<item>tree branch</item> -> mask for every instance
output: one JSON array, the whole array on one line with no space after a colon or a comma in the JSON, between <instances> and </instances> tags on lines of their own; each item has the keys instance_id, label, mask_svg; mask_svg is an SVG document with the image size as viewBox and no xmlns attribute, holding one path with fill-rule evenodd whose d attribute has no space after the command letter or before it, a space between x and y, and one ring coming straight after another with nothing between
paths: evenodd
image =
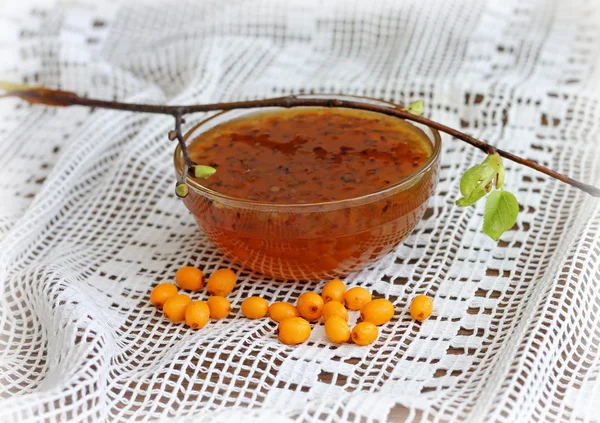
<instances>
[{"instance_id":1,"label":"tree branch","mask_svg":"<svg viewBox=\"0 0 600 423\"><path fill-rule=\"evenodd\" d=\"M475 147L487 154L497 153L507 159L538 171L579 189L595 197L600 197L600 189L591 185L571 178L536 162L496 148L489 144L462 132L426 118L411 113L402 107L381 106L358 101L315 97L311 98L299 98L295 96L291 96L257 100L208 104L202 105L177 105L173 106L127 103L86 98L81 97L72 92L48 89L41 87L28 87L18 86L6 83L0 83L0 89L5 89L6 93L2 97L19 97L31 103L44 104L58 106L68 106L75 105L127 111L170 115L174 116L176 121L174 135L181 147L185 162L184 170L177 186L185 183L185 179L190 167L194 165L191 160L181 132L182 116L189 113L250 108L282 107L286 108L297 107L341 107L376 112L420 123L450 135Z\"/></svg>"}]
</instances>

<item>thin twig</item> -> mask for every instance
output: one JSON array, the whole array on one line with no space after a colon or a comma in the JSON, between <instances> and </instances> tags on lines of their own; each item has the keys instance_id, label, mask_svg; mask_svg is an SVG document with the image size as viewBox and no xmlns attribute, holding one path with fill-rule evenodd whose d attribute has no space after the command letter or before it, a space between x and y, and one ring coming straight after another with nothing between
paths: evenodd
<instances>
[{"instance_id":1,"label":"thin twig","mask_svg":"<svg viewBox=\"0 0 600 423\"><path fill-rule=\"evenodd\" d=\"M180 146L184 159L184 165L182 169L182 172L178 181L178 185L182 184L186 184L187 176L190 169L193 163L189 154L181 129L182 122L183 120L181 111L178 111L175 115L175 136ZM186 191L186 195L182 195L184 198L187 194Z\"/></svg>"},{"instance_id":2,"label":"thin twig","mask_svg":"<svg viewBox=\"0 0 600 423\"><path fill-rule=\"evenodd\" d=\"M479 149L485 153L497 152L500 156L538 171L579 189L595 197L600 197L600 189L591 185L571 178L536 162L496 148L489 144L462 132L424 117L413 114L401 107L381 106L358 101L326 98L300 98L293 96L256 100L207 104L203 105L178 105L174 106L125 103L79 97L75 93L43 88L8 91L4 96L16 96L33 103L37 103L64 106L76 105L137 112L173 115L176 120L176 135L186 162L185 168L189 168L193 164L190 158L181 133L181 120L182 116L189 113L250 108L282 107L286 108L295 107L342 107L376 112L420 123L450 135L467 143ZM186 175L188 169L183 169Z\"/></svg>"}]
</instances>

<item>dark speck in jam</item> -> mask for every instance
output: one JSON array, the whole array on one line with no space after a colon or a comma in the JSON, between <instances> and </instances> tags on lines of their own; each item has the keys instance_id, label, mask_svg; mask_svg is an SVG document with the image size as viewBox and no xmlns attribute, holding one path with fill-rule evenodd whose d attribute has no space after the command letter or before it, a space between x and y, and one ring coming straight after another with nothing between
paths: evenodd
<instances>
[{"instance_id":1,"label":"dark speck in jam","mask_svg":"<svg viewBox=\"0 0 600 423\"><path fill-rule=\"evenodd\" d=\"M202 164L209 164L218 169L212 177L197 181L206 187L233 197L276 203L305 203L334 201L365 195L385 188L413 174L427 162L432 153L431 143L422 131L403 120L370 112L348 109L296 108L251 114L212 128L192 141L189 151L193 161Z\"/></svg>"}]
</instances>

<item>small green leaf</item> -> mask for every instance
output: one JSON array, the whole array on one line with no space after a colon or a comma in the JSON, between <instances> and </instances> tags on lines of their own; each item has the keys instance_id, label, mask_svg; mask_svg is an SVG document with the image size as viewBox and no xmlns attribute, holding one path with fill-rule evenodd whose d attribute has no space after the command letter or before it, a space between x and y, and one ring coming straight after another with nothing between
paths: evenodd
<instances>
[{"instance_id":1,"label":"small green leaf","mask_svg":"<svg viewBox=\"0 0 600 423\"><path fill-rule=\"evenodd\" d=\"M194 172L194 177L199 178L203 178L205 179L213 175L216 171L216 169L210 166L200 165L195 165L193 166Z\"/></svg>"},{"instance_id":2,"label":"small green leaf","mask_svg":"<svg viewBox=\"0 0 600 423\"><path fill-rule=\"evenodd\" d=\"M416 100L418 101L411 102L407 108L406 110L410 113L419 116L423 114L424 110L424 104L422 100Z\"/></svg>"},{"instance_id":3,"label":"small green leaf","mask_svg":"<svg viewBox=\"0 0 600 423\"><path fill-rule=\"evenodd\" d=\"M480 164L468 169L462 177L460 183L460 192L464 197L456 201L457 205L465 207L470 205L476 202L492 189L492 184L495 184L497 189L502 187L504 183L504 169L501 157L496 153L487 156L485 160Z\"/></svg>"},{"instance_id":4,"label":"small green leaf","mask_svg":"<svg viewBox=\"0 0 600 423\"><path fill-rule=\"evenodd\" d=\"M497 190L503 188L504 182L504 178L505 172L501 156L497 153L495 153L487 156L485 160L482 163L482 165L485 165L494 170L496 174L494 177L494 184Z\"/></svg>"},{"instance_id":5,"label":"small green leaf","mask_svg":"<svg viewBox=\"0 0 600 423\"><path fill-rule=\"evenodd\" d=\"M463 207L467 207L473 204L483 197L487 194L485 187L481 185L471 192L466 196L457 200L456 205Z\"/></svg>"},{"instance_id":6,"label":"small green leaf","mask_svg":"<svg viewBox=\"0 0 600 423\"><path fill-rule=\"evenodd\" d=\"M474 203L484 196L489 191L488 187L496 174L495 169L484 162L480 165L475 166L467 170L461 179L460 184L460 190L463 197L455 202L457 205L465 207Z\"/></svg>"},{"instance_id":7,"label":"small green leaf","mask_svg":"<svg viewBox=\"0 0 600 423\"><path fill-rule=\"evenodd\" d=\"M476 165L465 172L460 181L460 191L463 196L467 196L477 188L481 181L485 178L486 172L486 167L482 165Z\"/></svg>"},{"instance_id":8,"label":"small green leaf","mask_svg":"<svg viewBox=\"0 0 600 423\"><path fill-rule=\"evenodd\" d=\"M179 183L181 184L177 184L176 187L175 191L177 196L181 198L183 198L187 196L189 190L187 185L183 183Z\"/></svg>"},{"instance_id":9,"label":"small green leaf","mask_svg":"<svg viewBox=\"0 0 600 423\"><path fill-rule=\"evenodd\" d=\"M518 201L514 195L506 191L493 191L488 196L485 208L483 228L483 232L496 241L497 241L504 232L512 228L516 222L519 211Z\"/></svg>"}]
</instances>

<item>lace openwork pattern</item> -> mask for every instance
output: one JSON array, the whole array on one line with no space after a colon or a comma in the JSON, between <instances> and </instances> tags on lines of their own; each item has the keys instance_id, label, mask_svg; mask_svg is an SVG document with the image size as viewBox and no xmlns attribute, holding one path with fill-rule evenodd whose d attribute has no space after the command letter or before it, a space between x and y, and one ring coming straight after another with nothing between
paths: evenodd
<instances>
[{"instance_id":1,"label":"lace openwork pattern","mask_svg":"<svg viewBox=\"0 0 600 423\"><path fill-rule=\"evenodd\" d=\"M600 414L600 203L594 198L507 161L507 185L523 207L516 228L506 233L497 244L481 234L482 206L466 209L455 206L461 173L484 158L480 152L445 136L440 181L423 220L404 243L378 263L345 279L349 285L360 284L394 301L398 312L371 347L335 346L326 341L322 324L316 324L309 342L294 348L277 342L274 322L243 320L237 306L231 316L195 332L167 322L147 301L154 284L173 279L176 268L187 263L211 270L232 265L241 279L231 298L234 307L249 295L293 302L303 291L323 286L267 280L229 263L204 237L181 202L173 194L172 144L167 140L172 118L110 111L32 106L13 100L1 100L0 131L0 421L124 421L160 419L266 421L309 420L366 422L405 419L412 421L597 421ZM223 2L60 2L52 3L10 2L0 10L1 79L61 88L96 97L159 103L197 103L313 92L364 95L404 104L423 98L428 116L589 183L600 181L600 15L591 1L387 1L233 1ZM418 293L434 297L434 316L421 324L409 319L408 300Z\"/></svg>"}]
</instances>

